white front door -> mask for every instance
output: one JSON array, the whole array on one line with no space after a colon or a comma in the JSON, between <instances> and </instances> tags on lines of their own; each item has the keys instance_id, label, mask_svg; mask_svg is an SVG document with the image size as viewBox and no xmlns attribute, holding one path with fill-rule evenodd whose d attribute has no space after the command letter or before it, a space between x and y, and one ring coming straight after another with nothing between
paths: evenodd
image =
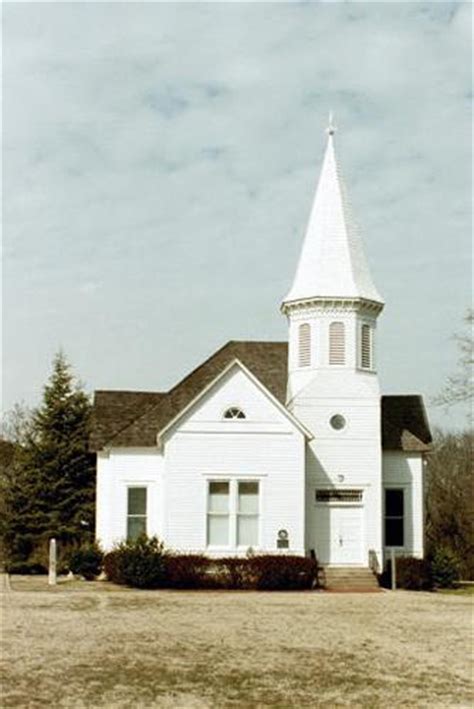
<instances>
[{"instance_id":1,"label":"white front door","mask_svg":"<svg viewBox=\"0 0 474 709\"><path fill-rule=\"evenodd\" d=\"M364 565L363 552L363 507L342 505L321 504L316 506L315 512L316 516L316 533L315 546L317 558L321 564L348 565Z\"/></svg>"}]
</instances>

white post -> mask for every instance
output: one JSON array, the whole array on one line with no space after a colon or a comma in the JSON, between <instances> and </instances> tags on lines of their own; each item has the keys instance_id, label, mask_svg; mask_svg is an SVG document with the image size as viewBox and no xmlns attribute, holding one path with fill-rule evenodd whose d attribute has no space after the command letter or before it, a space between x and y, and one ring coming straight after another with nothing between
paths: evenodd
<instances>
[{"instance_id":1,"label":"white post","mask_svg":"<svg viewBox=\"0 0 474 709\"><path fill-rule=\"evenodd\" d=\"M392 547L391 552L391 590L396 590L396 562L395 551Z\"/></svg>"},{"instance_id":2,"label":"white post","mask_svg":"<svg viewBox=\"0 0 474 709\"><path fill-rule=\"evenodd\" d=\"M57 579L56 572L57 560L56 539L52 538L49 545L49 564L48 585L56 585Z\"/></svg>"}]
</instances>

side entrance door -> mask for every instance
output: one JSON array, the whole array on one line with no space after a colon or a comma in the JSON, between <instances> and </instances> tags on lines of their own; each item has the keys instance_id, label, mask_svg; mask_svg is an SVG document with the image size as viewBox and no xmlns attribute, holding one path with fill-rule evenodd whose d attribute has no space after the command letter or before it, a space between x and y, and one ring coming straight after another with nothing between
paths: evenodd
<instances>
[{"instance_id":1,"label":"side entrance door","mask_svg":"<svg viewBox=\"0 0 474 709\"><path fill-rule=\"evenodd\" d=\"M316 532L315 547L318 560L324 565L364 565L363 552L363 506L356 506L325 504L316 505L315 513L316 517Z\"/></svg>"}]
</instances>

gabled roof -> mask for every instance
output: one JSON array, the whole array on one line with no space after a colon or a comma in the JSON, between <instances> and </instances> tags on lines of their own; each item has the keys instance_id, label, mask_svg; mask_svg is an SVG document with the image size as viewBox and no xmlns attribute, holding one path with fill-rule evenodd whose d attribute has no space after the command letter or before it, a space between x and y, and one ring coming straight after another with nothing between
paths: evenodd
<instances>
[{"instance_id":1,"label":"gabled roof","mask_svg":"<svg viewBox=\"0 0 474 709\"><path fill-rule=\"evenodd\" d=\"M287 342L268 342L230 341L189 374L167 393L112 391L99 391L95 393L94 404L93 425L90 444L92 450L99 450L106 446L127 447L156 445L156 435L211 382L233 359L239 359L268 390L284 405L286 397L287 360Z\"/></svg>"},{"instance_id":2,"label":"gabled roof","mask_svg":"<svg viewBox=\"0 0 474 709\"><path fill-rule=\"evenodd\" d=\"M93 425L90 440L90 448L96 451L108 447L154 447L157 443L157 435L237 358L281 404L285 405L287 377L287 342L265 342L231 341L216 352L168 392L95 391ZM382 444L384 450L402 450L408 452L423 452L430 449L431 437L422 399L419 395L382 396Z\"/></svg>"},{"instance_id":3,"label":"gabled roof","mask_svg":"<svg viewBox=\"0 0 474 709\"><path fill-rule=\"evenodd\" d=\"M170 421L166 425L157 435L158 444L164 437L182 418L193 407L233 369L240 369L253 383L278 409L307 439L312 439L313 435L267 388L262 385L258 378L254 376L250 370L241 363L238 359L234 359L192 400Z\"/></svg>"},{"instance_id":4,"label":"gabled roof","mask_svg":"<svg viewBox=\"0 0 474 709\"><path fill-rule=\"evenodd\" d=\"M298 301L324 298L337 299L341 298L356 299L364 299L382 304L383 300L374 285L364 253L361 235L353 219L345 188L336 159L333 136L334 129L331 125L328 130L329 136L320 176L293 285L284 300L283 305Z\"/></svg>"}]
</instances>

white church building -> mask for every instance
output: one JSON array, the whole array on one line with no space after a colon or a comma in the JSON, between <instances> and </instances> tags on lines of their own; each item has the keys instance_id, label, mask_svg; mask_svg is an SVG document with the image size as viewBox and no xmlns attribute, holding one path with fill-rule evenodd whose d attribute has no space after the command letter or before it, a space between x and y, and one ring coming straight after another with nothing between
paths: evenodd
<instances>
[{"instance_id":1,"label":"white church building","mask_svg":"<svg viewBox=\"0 0 474 709\"><path fill-rule=\"evenodd\" d=\"M420 395L381 396L377 372L376 351L376 323L385 303L372 281L360 236L352 219L334 150L334 129L330 124L326 151L295 278L280 307L288 322L288 342L230 341L167 392L95 391L92 448L97 454L96 538L106 550L124 538L133 538L142 532L160 537L171 550L230 556L256 552L306 555L314 553L321 564L331 566L380 567L388 551L423 556L423 462L432 440Z\"/></svg>"}]
</instances>

